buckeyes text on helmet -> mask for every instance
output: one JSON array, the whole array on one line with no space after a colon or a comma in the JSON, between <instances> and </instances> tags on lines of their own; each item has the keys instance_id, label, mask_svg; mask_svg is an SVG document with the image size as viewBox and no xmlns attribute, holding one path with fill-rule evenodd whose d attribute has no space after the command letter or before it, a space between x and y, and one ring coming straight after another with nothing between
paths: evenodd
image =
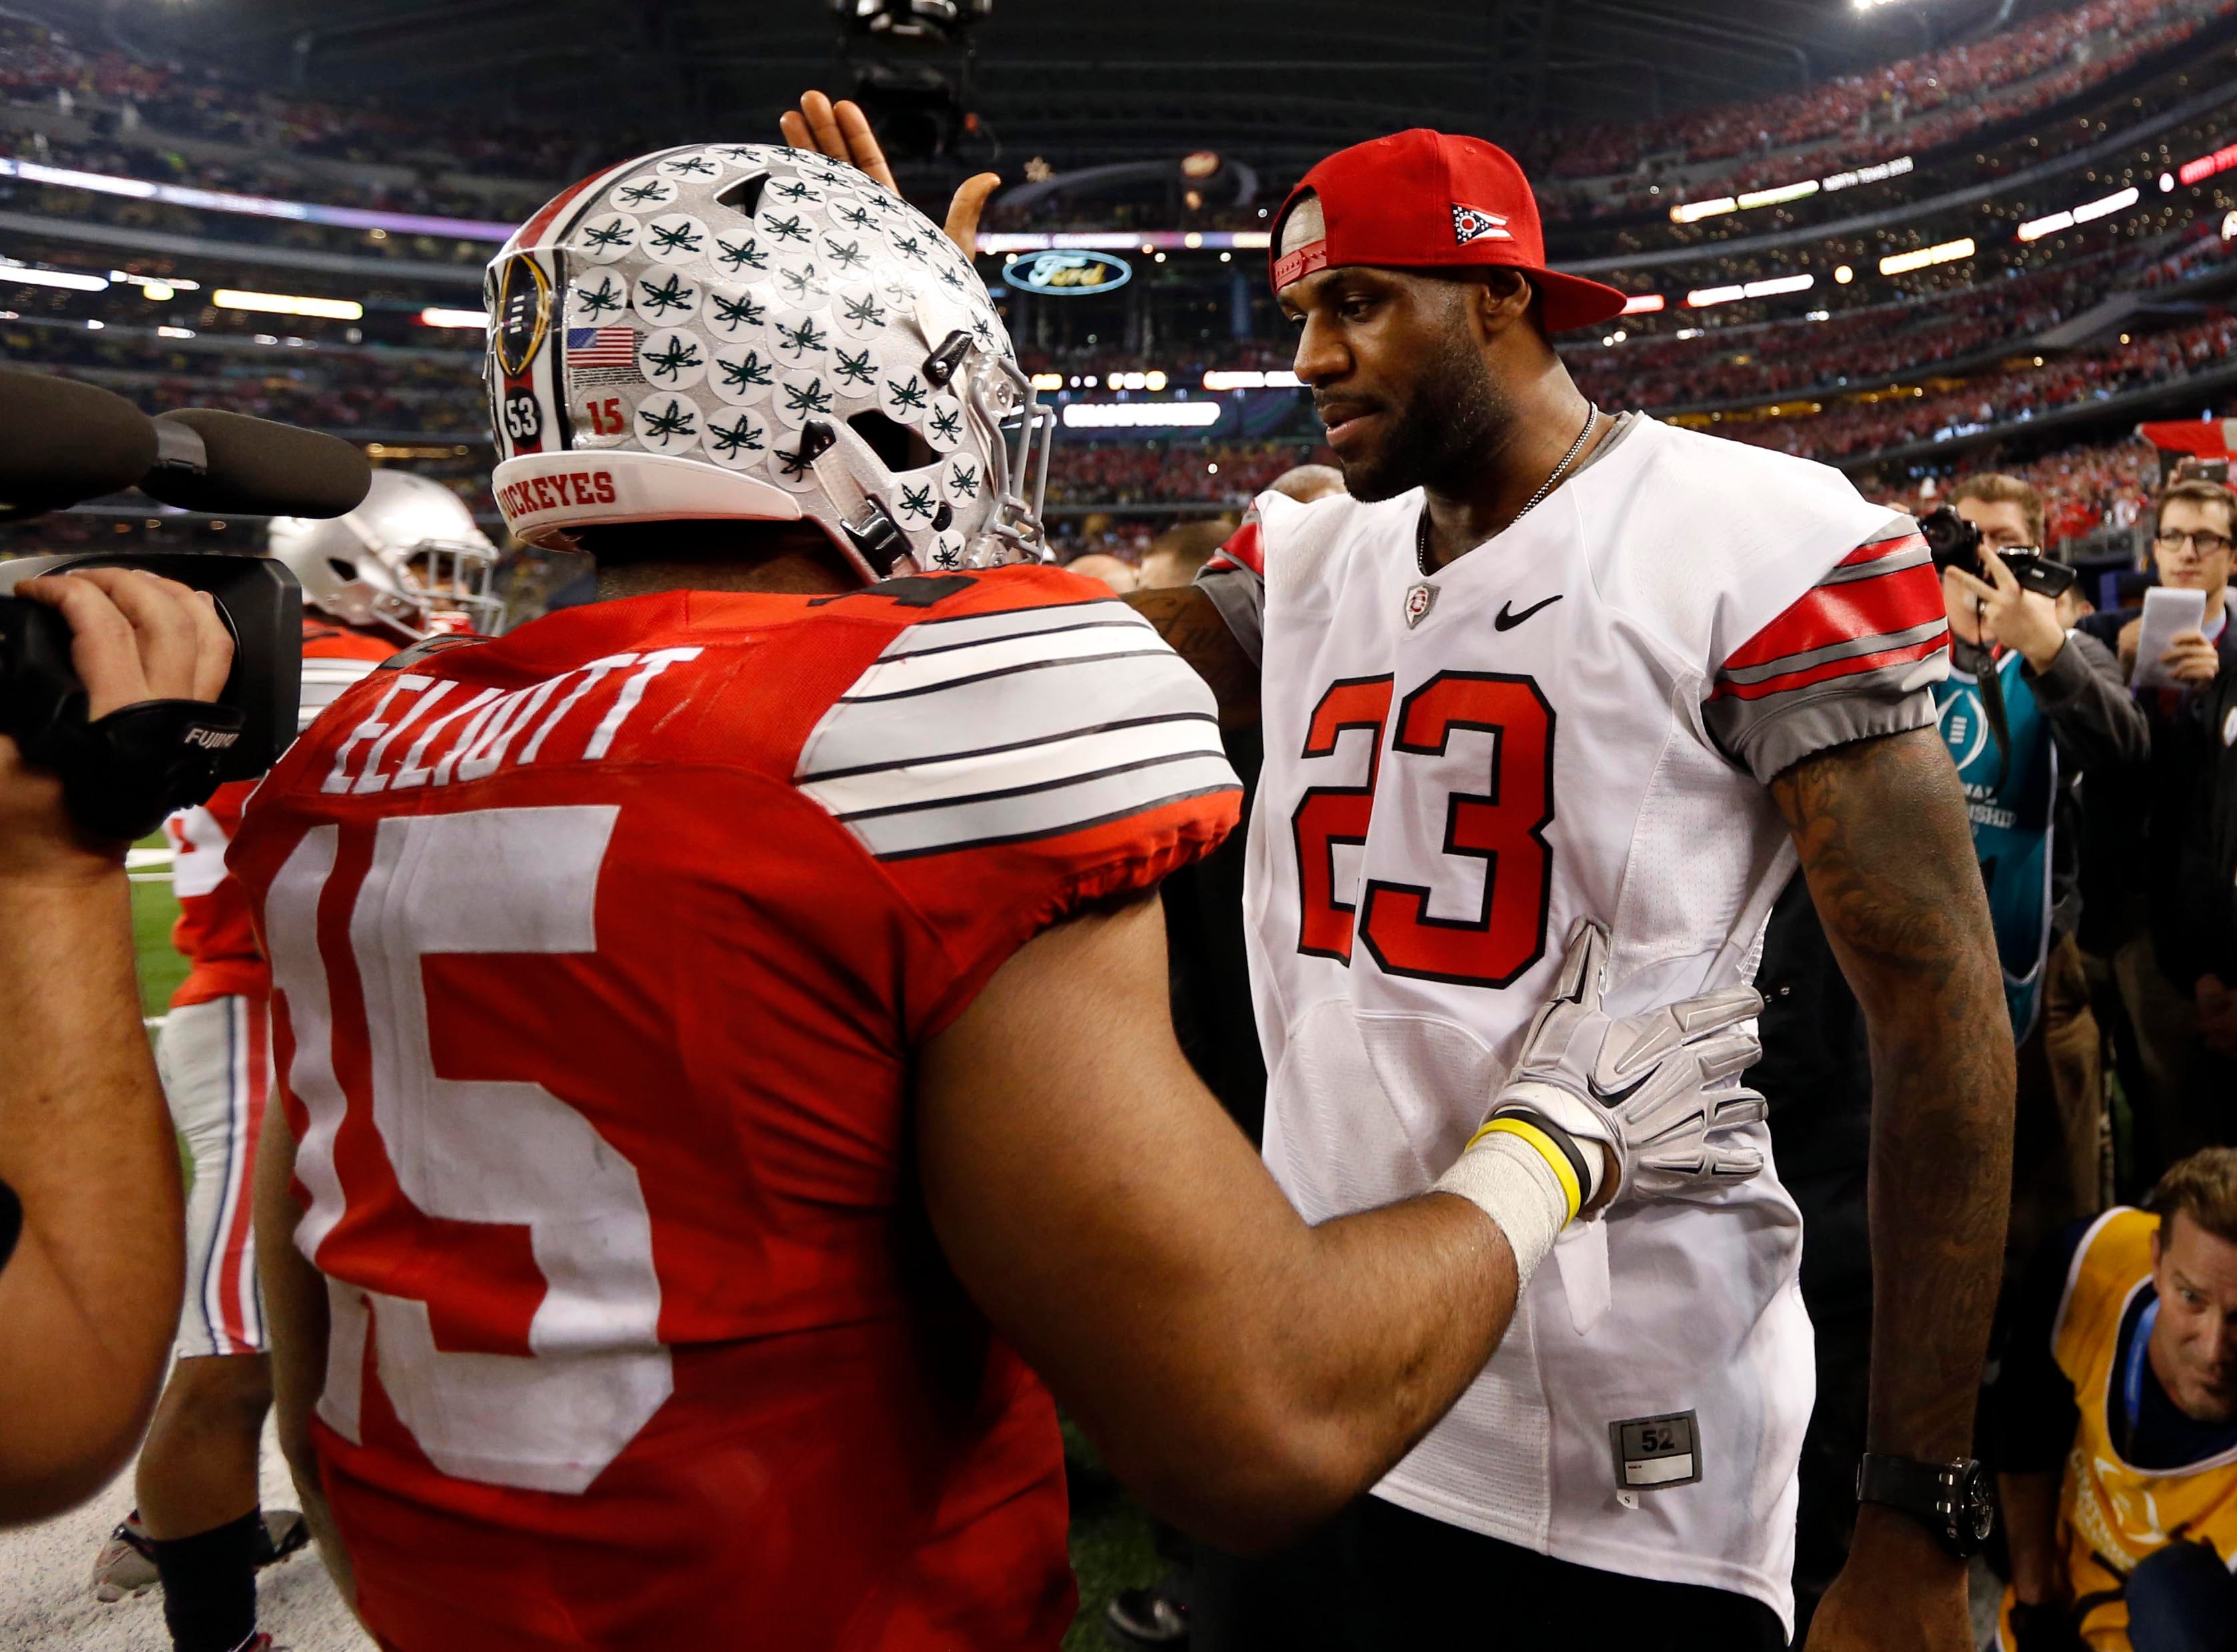
<instances>
[{"instance_id":1,"label":"buckeyes text on helmet","mask_svg":"<svg viewBox=\"0 0 2237 1652\"><path fill-rule=\"evenodd\" d=\"M604 523L688 519L815 521L861 577L980 567L1046 555L1039 514L1054 410L1040 406L973 266L930 220L855 168L808 151L757 144L701 144L664 149L604 170L562 192L523 226L489 267L487 382L499 461L492 483L511 529L529 543L566 544L573 531Z\"/></svg>"}]
</instances>

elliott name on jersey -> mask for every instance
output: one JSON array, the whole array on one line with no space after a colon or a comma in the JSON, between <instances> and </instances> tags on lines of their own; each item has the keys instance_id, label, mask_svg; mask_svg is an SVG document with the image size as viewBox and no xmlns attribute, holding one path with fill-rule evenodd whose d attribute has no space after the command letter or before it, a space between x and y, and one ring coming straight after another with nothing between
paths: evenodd
<instances>
[{"instance_id":1,"label":"elliott name on jersey","mask_svg":"<svg viewBox=\"0 0 2237 1652\"><path fill-rule=\"evenodd\" d=\"M1933 723L1930 684L1947 668L1943 602L1923 541L1831 469L1628 417L1568 483L1495 539L1430 575L1416 563L1419 491L1374 503L1266 497L1201 580L1247 647L1261 626L1266 761L1251 827L1246 905L1256 1012L1271 1074L1264 1150L1270 1168L1309 1221L1420 1194L1462 1148L1560 964L1558 940L1583 915L1611 926L1609 1011L1620 1015L1752 977L1769 906L1796 863L1767 782L1812 751ZM1800 1218L1772 1169L1701 1201L1639 1204L1565 1234L1483 1375L1377 1492L1416 1511L1582 1564L1734 1590L1765 1600L1788 1618L1797 1458L1813 1397L1810 1327L1797 1289Z\"/></svg>"}]
</instances>

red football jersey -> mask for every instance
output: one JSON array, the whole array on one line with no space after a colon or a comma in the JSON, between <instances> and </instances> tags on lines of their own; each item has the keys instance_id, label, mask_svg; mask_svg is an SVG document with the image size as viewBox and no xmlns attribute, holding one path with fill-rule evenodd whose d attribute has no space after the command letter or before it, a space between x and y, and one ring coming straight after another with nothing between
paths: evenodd
<instances>
[{"instance_id":1,"label":"red football jersey","mask_svg":"<svg viewBox=\"0 0 2237 1652\"><path fill-rule=\"evenodd\" d=\"M262 996L268 989L268 972L255 938L245 893L227 874L226 855L257 780L241 780L221 785L206 803L175 813L164 823L174 852L172 879L180 910L172 933L173 946L189 961L189 972L171 997L174 1009L231 995ZM307 618L303 626L304 674L298 727L306 727L349 685L400 649L396 641Z\"/></svg>"},{"instance_id":2,"label":"red football jersey","mask_svg":"<svg viewBox=\"0 0 2237 1652\"><path fill-rule=\"evenodd\" d=\"M495 642L415 650L360 685L274 770L233 852L274 958L276 1038L306 1214L295 1241L328 1278L333 1335L315 1428L326 1487L352 1554L366 1621L395 1649L670 1649L724 1639L783 1648L1053 1648L1072 1614L1060 1443L1047 1393L964 1297L932 1237L909 1172L910 1060L1025 939L1089 898L1142 889L1218 843L1237 811L1208 691L1145 622L1091 581L1027 566L984 575L901 580L840 597L674 593L558 612Z\"/></svg>"}]
</instances>

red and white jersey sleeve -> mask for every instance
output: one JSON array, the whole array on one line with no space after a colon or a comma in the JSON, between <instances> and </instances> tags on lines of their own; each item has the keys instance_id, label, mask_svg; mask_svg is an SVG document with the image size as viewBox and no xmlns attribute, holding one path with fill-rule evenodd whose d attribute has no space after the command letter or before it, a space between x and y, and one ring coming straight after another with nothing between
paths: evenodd
<instances>
[{"instance_id":1,"label":"red and white jersey sleeve","mask_svg":"<svg viewBox=\"0 0 2237 1652\"><path fill-rule=\"evenodd\" d=\"M1021 941L1084 902L1152 887L1170 871L1213 847L1232 818L1241 791L1218 739L1216 707L1203 682L1125 603L1105 597L927 617L899 632L821 719L802 747L795 784L840 822L954 955L958 975L951 998L910 1028L918 1038L936 1030Z\"/></svg>"},{"instance_id":2,"label":"red and white jersey sleeve","mask_svg":"<svg viewBox=\"0 0 2237 1652\"><path fill-rule=\"evenodd\" d=\"M189 971L170 1000L175 1008L234 995L261 996L268 975L243 891L227 876L226 855L258 781L243 780L222 786L203 804L175 813L163 826L173 851L172 885L181 911L171 934L174 947L188 961ZM297 731L306 729L339 695L398 650L393 641L307 620L304 629L302 681Z\"/></svg>"},{"instance_id":3,"label":"red and white jersey sleeve","mask_svg":"<svg viewBox=\"0 0 2237 1652\"><path fill-rule=\"evenodd\" d=\"M1237 530L1204 564L1194 581L1216 607L1237 640L1255 663L1262 660L1265 602L1265 550L1268 513L1299 508L1284 496L1271 493L1259 496L1247 510Z\"/></svg>"},{"instance_id":4,"label":"red and white jersey sleeve","mask_svg":"<svg viewBox=\"0 0 2237 1652\"><path fill-rule=\"evenodd\" d=\"M326 1488L353 1556L366 1621L392 1643L529 1649L686 1645L704 1638L707 1578L751 1605L756 1638L783 1647L1051 1647L1072 1617L1060 1442L1048 1394L973 1307L933 1242L910 1172L914 1056L1023 940L1082 901L1141 887L1221 839L1237 811L1204 688L1147 627L1089 580L1023 568L900 582L835 597L676 593L560 611L490 642L423 645L350 690L281 761L251 808L233 854L273 957L275 1044L305 1218L294 1238L328 1281L333 1347L314 1427Z\"/></svg>"},{"instance_id":5,"label":"red and white jersey sleeve","mask_svg":"<svg viewBox=\"0 0 2237 1652\"><path fill-rule=\"evenodd\" d=\"M1932 726L1936 712L1927 688L1946 675L1949 662L1946 615L1941 588L1925 542L1908 517L1898 517L1830 569L1805 594L1722 661L1704 712L1718 745L1765 782L1813 752L1857 740Z\"/></svg>"}]
</instances>

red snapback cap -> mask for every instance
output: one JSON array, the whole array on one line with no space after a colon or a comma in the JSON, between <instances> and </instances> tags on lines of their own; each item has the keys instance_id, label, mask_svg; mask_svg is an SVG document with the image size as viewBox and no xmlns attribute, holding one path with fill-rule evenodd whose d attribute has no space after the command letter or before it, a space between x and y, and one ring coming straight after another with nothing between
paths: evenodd
<instances>
[{"instance_id":1,"label":"red snapback cap","mask_svg":"<svg viewBox=\"0 0 2237 1652\"><path fill-rule=\"evenodd\" d=\"M1528 274L1541 296L1546 326L1556 332L1606 321L1623 312L1628 296L1613 286L1546 268L1540 216L1528 179L1508 153L1482 140L1415 128L1349 147L1320 161L1297 184L1277 216L1269 265L1276 292L1323 267L1354 265L1394 267L1510 267ZM1315 197L1322 220L1321 235L1283 250L1284 232L1302 198Z\"/></svg>"}]
</instances>

